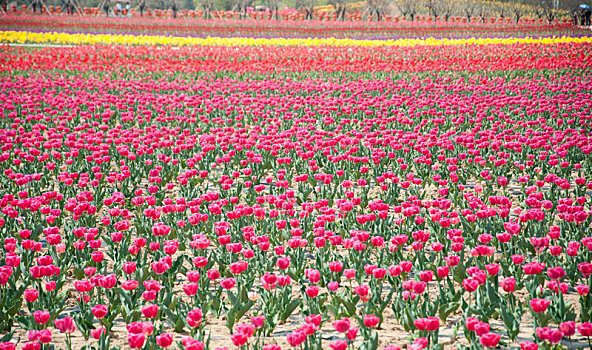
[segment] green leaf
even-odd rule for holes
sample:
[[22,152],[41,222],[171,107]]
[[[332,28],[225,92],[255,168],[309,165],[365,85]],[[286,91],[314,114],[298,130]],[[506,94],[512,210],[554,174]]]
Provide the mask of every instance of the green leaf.
[[395,289],[392,289],[390,293],[388,295],[383,301],[380,305],[380,311],[382,312],[390,302],[392,299]]
[[10,316],[14,316],[20,310],[22,303],[23,299],[17,299],[15,302],[15,304],[7,310],[7,314]]
[[413,322],[413,317],[412,317],[408,308],[404,309],[401,321],[401,323],[404,327],[407,332],[412,331],[410,330],[415,330],[416,328]]
[[85,275],[83,270],[78,268],[75,268],[73,272],[76,278],[79,280],[83,279]]
[[366,344],[366,350],[377,350],[378,348],[378,332],[373,332],[370,337],[367,343]]
[[462,263],[461,263],[454,269],[453,276],[454,279],[457,283],[462,284],[463,279],[467,276],[466,275],[465,269]]
[[33,327],[33,323],[29,317],[27,316],[20,316],[16,317],[17,321],[22,327],[24,329],[32,329]]
[[349,300],[338,297],[339,300],[344,306],[347,310],[350,316],[351,315],[355,315],[356,311],[356,308],[354,304],[350,301]]
[[303,299],[298,298],[293,300],[287,305],[285,309],[281,315],[281,322],[285,322],[287,319],[301,303]]
[[183,319],[184,318],[180,317],[176,320],[174,327],[175,332],[180,333],[182,332],[184,328],[184,324]]
[[457,310],[460,306],[460,302],[452,302],[450,303],[444,304],[439,307],[438,312],[439,318],[444,322],[446,322],[448,316]]
[[499,301],[500,300],[499,295],[495,290],[492,285],[488,284],[487,285],[487,290],[489,301],[493,304]]
[[500,314],[505,325],[509,336],[512,340],[518,335],[519,331],[519,319],[518,321],[514,314],[509,314],[505,308],[500,308]]
[[13,337],[14,331],[11,331],[5,335],[1,338],[0,337],[0,342],[7,342],[14,338]]
[[236,320],[240,320],[249,309],[254,305],[253,301],[250,300],[246,303],[239,309],[238,310],[236,314]]

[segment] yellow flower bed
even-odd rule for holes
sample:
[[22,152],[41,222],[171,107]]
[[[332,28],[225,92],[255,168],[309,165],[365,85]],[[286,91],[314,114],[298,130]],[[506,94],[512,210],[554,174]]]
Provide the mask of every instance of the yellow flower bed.
[[41,33],[22,31],[0,31],[0,42],[4,43],[25,44],[63,44],[76,45],[80,44],[123,45],[155,45],[178,46],[365,46],[369,47],[388,46],[410,46],[473,45],[508,44],[524,43],[529,44],[587,43],[592,43],[592,37],[570,37],[566,36],[546,38],[495,38],[439,39],[432,38],[424,39],[411,39],[405,38],[389,40],[367,40],[324,38],[257,38],[235,37],[230,38],[212,37],[203,38],[189,37],[155,36],[107,34],[80,34],[58,33]]

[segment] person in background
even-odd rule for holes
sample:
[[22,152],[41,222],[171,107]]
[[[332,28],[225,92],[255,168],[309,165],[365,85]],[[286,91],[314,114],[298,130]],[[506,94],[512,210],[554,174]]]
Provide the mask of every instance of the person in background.
[[578,25],[578,11],[574,9],[571,13],[570,15],[572,19],[573,24],[576,26]]
[[122,7],[121,3],[117,2],[116,7],[116,16],[118,17],[122,17]]
[[66,0],[65,5],[66,3],[66,11],[68,15],[72,15],[74,14],[74,10],[73,5],[70,0]]
[[129,1],[126,5],[126,11],[127,17],[131,17],[130,6]]
[[145,0],[140,0],[139,7],[141,17],[143,17],[143,13],[145,6]]
[[584,16],[585,26],[591,26],[592,9],[586,9],[584,12]]

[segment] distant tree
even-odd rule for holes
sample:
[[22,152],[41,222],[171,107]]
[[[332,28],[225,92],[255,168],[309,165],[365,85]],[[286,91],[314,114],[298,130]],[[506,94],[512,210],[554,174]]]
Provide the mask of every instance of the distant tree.
[[193,0],[194,2],[195,8],[201,8],[204,12],[204,18],[210,18],[212,17],[211,12],[215,10],[215,7],[214,0]]
[[238,10],[241,18],[246,18],[247,12],[247,8],[253,5],[253,0],[234,0],[233,3],[233,9],[234,9]]
[[366,0],[367,7],[367,11],[371,19],[372,18],[376,17],[376,20],[380,20],[384,14],[386,5],[384,1],[382,0]]
[[[296,9],[305,11],[305,19],[312,19],[313,17],[314,11],[314,7],[316,3],[316,0],[295,0],[295,5]],[[328,3],[332,5],[333,5],[337,8],[338,7],[330,2]],[[344,0],[338,0],[341,1],[346,1]]]
[[488,6],[484,3],[480,1],[478,1],[475,3],[476,9],[476,13],[481,23],[484,23],[488,14],[489,10]]
[[526,7],[528,1],[526,0],[514,0],[509,2],[510,8],[514,15],[515,21],[519,22],[522,17],[523,17],[525,13]]
[[475,1],[473,0],[462,0],[464,1],[460,1],[459,6],[462,12],[469,22],[470,22],[473,17],[476,10]]
[[507,1],[499,1],[501,2],[496,2],[492,4],[492,9],[493,9],[497,12],[497,16],[504,18],[509,14],[508,9],[509,9]]
[[277,19],[278,19],[278,12],[280,4],[280,0],[265,0],[265,3],[268,7],[271,12],[272,16],[272,18]]
[[193,1],[194,0],[182,0],[183,3],[182,6],[185,9],[191,10],[195,9],[195,7]]
[[424,5],[428,10],[429,15],[434,17],[438,17],[440,13],[439,0],[424,0]]
[[339,20],[345,20],[345,15],[347,10],[346,5],[348,4],[348,0],[328,0],[328,4],[332,5],[335,9],[336,17]]
[[544,17],[550,23],[554,21],[557,17],[559,13],[557,1],[555,0],[538,0],[539,4],[539,6],[535,6],[543,13],[541,14],[543,15],[538,18]]
[[394,3],[401,13],[401,14],[407,18],[410,18],[412,22],[414,20],[418,10],[418,2],[415,0],[394,0]]
[[459,6],[459,4],[458,0],[439,0],[437,1],[440,13],[442,17],[443,15],[444,20],[448,22],[449,18],[455,14]]

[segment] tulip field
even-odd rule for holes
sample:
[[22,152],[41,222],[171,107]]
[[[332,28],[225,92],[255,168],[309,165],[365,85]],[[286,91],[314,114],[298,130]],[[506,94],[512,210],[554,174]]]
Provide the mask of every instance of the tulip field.
[[0,305],[0,349],[250,349],[379,350],[411,349],[590,349],[592,338],[592,114],[592,37],[549,29],[553,36],[518,35],[442,38],[219,37],[154,34],[49,32],[10,28],[0,32]]
[[227,19],[223,21],[181,18],[169,18],[151,19],[134,17],[123,20],[116,18],[97,17],[18,15],[7,14],[0,17],[0,28],[7,30],[20,30],[25,29],[33,31],[104,34],[111,33],[137,35],[147,35],[166,34],[175,36],[208,37],[274,37],[297,38],[301,37],[368,38],[387,38],[396,37],[417,38],[438,37],[442,38],[475,37],[507,37],[581,35],[589,35],[591,30],[574,26],[567,20],[551,24],[533,20],[528,20],[517,23],[511,18],[502,19],[494,18],[475,19],[471,22],[462,21],[458,18],[450,21],[388,21],[372,22],[307,20],[298,22],[290,21],[260,20],[249,19],[245,20]]

